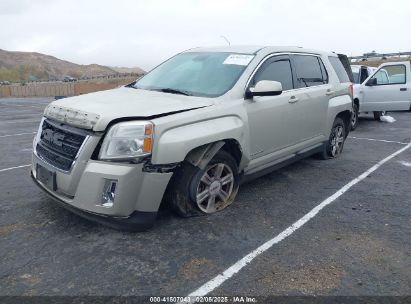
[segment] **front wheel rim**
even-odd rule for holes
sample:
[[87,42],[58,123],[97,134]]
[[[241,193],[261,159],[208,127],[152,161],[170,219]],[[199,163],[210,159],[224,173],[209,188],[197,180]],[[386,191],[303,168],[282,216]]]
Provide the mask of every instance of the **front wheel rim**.
[[339,125],[337,125],[333,130],[330,143],[331,148],[330,151],[332,157],[336,157],[337,156],[342,152],[344,141],[344,130],[343,126]]
[[201,177],[196,192],[196,202],[199,209],[205,213],[213,213],[223,209],[231,203],[231,199],[234,187],[234,175],[232,169],[227,165],[223,163],[219,163],[211,165],[207,168]]

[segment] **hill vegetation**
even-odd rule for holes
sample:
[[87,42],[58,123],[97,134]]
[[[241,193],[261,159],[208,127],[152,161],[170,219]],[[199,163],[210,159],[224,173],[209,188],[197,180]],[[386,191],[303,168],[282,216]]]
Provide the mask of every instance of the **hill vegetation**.
[[384,60],[380,59],[376,60],[370,59],[366,61],[361,61],[351,62],[352,65],[363,65],[373,67],[377,67],[384,63],[390,62],[394,62],[411,61],[411,58],[400,58],[390,57]]
[[96,64],[85,65],[81,65],[56,58],[52,56],[34,52],[19,52],[7,51],[0,49],[0,81],[20,82],[44,80],[61,80],[66,76],[70,76],[78,78],[113,75],[120,73],[134,73],[141,74],[145,72],[142,69],[138,68],[127,68],[109,67]]

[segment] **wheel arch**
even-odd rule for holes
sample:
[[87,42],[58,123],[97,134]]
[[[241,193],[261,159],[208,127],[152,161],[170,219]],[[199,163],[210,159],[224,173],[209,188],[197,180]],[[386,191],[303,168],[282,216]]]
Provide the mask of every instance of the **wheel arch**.
[[351,111],[347,110],[340,112],[336,115],[336,118],[341,118],[343,120],[346,130],[346,135],[347,137],[350,130],[351,122]]
[[238,150],[242,151],[244,155],[248,155],[246,142],[247,130],[243,121],[239,116],[225,116],[174,127],[169,129],[159,130],[158,137],[154,139],[152,158],[153,164],[162,164],[179,163],[185,160],[188,155],[199,154],[202,158],[206,149],[216,149],[217,152],[223,146],[231,151],[235,151],[233,156],[238,156]]
[[239,167],[242,159],[243,154],[240,143],[234,139],[230,138],[206,144],[193,149],[188,153],[184,160],[201,169],[204,169],[207,164],[218,152],[218,151],[223,150],[232,155],[236,162]]
[[325,132],[327,139],[329,136],[334,122],[336,117],[340,117],[344,121],[347,132],[346,131],[347,135],[350,130],[351,121],[352,105],[353,101],[349,95],[340,95],[330,99],[329,103],[327,119],[326,128]]

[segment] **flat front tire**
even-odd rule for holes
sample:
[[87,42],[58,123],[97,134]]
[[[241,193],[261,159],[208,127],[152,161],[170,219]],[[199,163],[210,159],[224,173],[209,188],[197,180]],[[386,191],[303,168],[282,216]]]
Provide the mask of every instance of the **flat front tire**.
[[224,209],[230,205],[235,199],[239,186],[239,180],[238,167],[234,158],[227,152],[220,150],[206,166],[203,170],[189,163],[185,162],[176,171],[167,189],[166,198],[171,207],[181,216],[185,217],[196,216],[215,213]]

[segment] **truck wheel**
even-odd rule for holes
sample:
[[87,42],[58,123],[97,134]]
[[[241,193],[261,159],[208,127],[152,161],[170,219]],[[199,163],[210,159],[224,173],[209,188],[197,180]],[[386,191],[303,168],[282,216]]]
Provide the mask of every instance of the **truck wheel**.
[[386,111],[375,111],[373,112],[374,118],[377,121],[381,121],[381,117],[386,115]]
[[357,104],[354,104],[353,106],[353,110],[351,118],[351,130],[355,130],[358,124],[358,117],[359,109]]
[[168,187],[166,195],[168,202],[179,215],[185,217],[195,216],[214,213],[223,210],[233,202],[237,193],[239,186],[239,179],[238,168],[235,159],[227,152],[220,150],[203,170],[188,163],[184,162],[180,168],[175,172],[173,178]]
[[346,137],[347,132],[346,131],[346,126],[344,122],[341,118],[337,117],[334,122],[332,128],[331,133],[329,139],[325,145],[324,144],[324,149],[322,153],[317,154],[318,158],[323,159],[329,159],[338,157],[342,153]]

